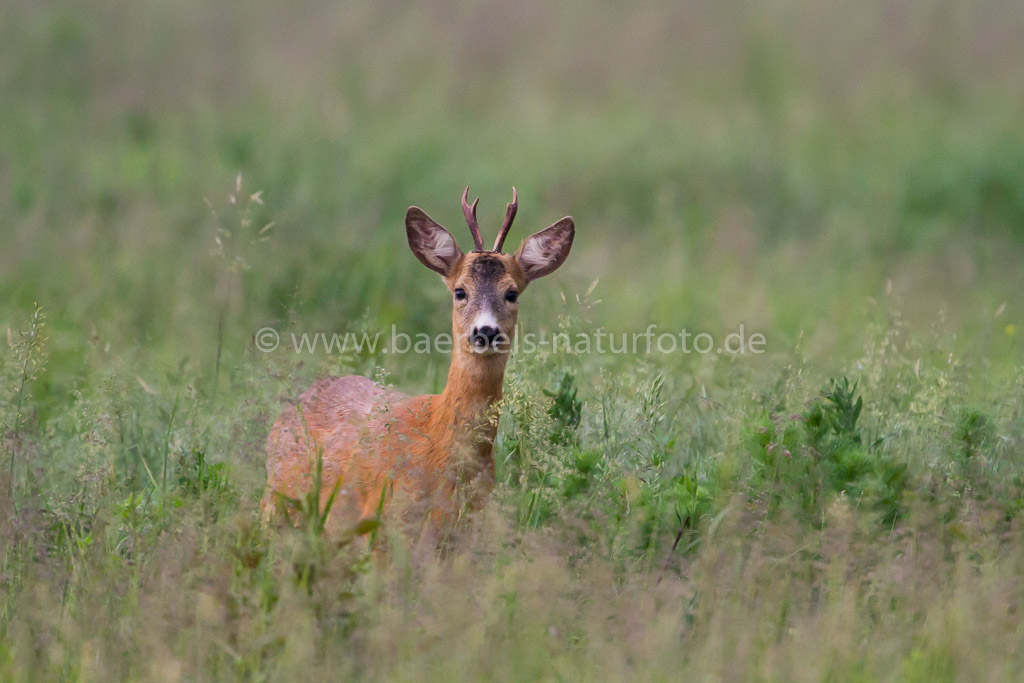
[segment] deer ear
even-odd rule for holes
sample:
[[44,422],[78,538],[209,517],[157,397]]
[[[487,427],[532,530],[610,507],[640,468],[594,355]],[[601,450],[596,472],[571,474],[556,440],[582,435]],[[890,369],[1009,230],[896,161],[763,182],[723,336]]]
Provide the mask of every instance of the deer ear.
[[424,265],[445,277],[451,275],[456,264],[463,255],[454,238],[447,230],[433,220],[418,207],[413,206],[408,209],[405,220],[408,242],[413,253]]
[[528,282],[549,274],[561,266],[569,254],[574,238],[574,223],[572,217],[565,217],[549,227],[528,237],[516,252],[514,256],[526,276]]

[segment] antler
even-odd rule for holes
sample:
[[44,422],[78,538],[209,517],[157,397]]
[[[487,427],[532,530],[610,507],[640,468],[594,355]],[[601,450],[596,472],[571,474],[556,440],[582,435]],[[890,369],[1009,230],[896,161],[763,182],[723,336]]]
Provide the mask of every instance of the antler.
[[494,245],[493,252],[500,252],[508,232],[514,220],[518,206],[517,189],[513,186],[512,190],[513,194],[512,202],[507,205],[507,210],[505,219]]
[[471,205],[467,203],[468,197],[469,186],[467,186],[462,197],[462,208],[468,225],[473,237],[475,250],[480,251],[484,250],[482,239],[480,233],[476,216],[476,209],[479,199],[475,199]]

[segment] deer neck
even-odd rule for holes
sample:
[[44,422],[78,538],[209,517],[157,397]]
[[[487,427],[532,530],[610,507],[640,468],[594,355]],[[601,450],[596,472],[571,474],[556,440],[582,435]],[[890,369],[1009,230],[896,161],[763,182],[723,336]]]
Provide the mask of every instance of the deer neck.
[[508,354],[480,355],[456,347],[448,375],[446,386],[435,402],[434,418],[440,427],[453,430],[455,438],[470,448],[470,452],[488,461],[492,456],[493,443],[497,429],[497,418],[492,413],[493,405],[501,399],[504,373]]

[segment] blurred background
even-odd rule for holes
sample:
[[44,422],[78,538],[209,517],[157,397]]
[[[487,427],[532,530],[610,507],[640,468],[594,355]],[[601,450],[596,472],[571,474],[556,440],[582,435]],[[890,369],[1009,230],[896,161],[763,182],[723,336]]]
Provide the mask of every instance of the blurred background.
[[[723,335],[739,324],[766,335],[769,358],[796,353],[827,371],[851,366],[865,349],[864,329],[898,314],[911,329],[934,330],[946,340],[935,353],[969,349],[996,366],[1018,362],[1024,216],[1024,4],[1011,0],[806,1],[599,2],[587,8],[536,1],[395,2],[79,2],[8,0],[0,6],[0,287],[3,324],[18,326],[39,302],[48,316],[49,360],[38,396],[43,414],[59,410],[77,385],[117,368],[153,369],[192,363],[194,372],[218,373],[252,353],[252,333],[266,325],[305,331],[378,330],[395,323],[410,333],[448,330],[448,293],[407,251],[402,218],[409,204],[419,205],[468,244],[458,196],[470,184],[488,240],[494,235],[515,184],[521,206],[510,244],[570,213],[577,219],[577,241],[566,267],[530,291],[521,316],[535,330],[568,316],[580,327],[627,331],[657,325]],[[425,364],[379,359],[409,389],[434,387],[444,357]],[[338,358],[319,358],[306,372],[344,371]],[[664,360],[685,372],[692,357]]]

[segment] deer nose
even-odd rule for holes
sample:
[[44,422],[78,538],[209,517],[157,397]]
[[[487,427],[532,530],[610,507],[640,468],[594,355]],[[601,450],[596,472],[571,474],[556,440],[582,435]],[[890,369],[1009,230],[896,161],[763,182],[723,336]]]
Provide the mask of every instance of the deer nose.
[[472,344],[478,347],[484,347],[493,345],[496,338],[499,336],[500,332],[497,327],[487,325],[478,327],[474,327],[470,336],[470,340]]

